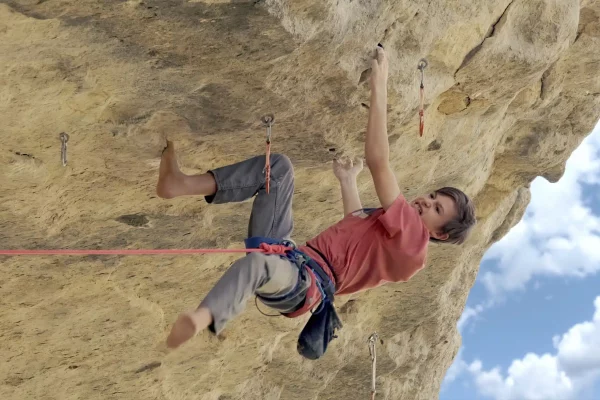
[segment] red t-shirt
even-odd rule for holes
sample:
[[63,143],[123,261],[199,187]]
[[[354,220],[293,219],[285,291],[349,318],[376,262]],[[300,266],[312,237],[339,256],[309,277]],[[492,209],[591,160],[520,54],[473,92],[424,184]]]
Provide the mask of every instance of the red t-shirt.
[[[388,282],[406,281],[424,267],[429,237],[429,232],[416,211],[401,194],[385,212],[382,208],[360,210],[349,215],[306,243],[319,250],[328,260],[332,266],[336,281],[336,294],[348,294],[375,287]],[[299,249],[321,264],[325,271],[333,278],[327,266],[316,252],[307,246],[299,246]]]

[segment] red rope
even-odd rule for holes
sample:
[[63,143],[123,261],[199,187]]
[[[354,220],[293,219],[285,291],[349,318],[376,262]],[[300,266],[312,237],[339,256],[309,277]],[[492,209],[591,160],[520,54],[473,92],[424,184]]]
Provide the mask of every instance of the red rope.
[[189,254],[212,253],[241,253],[258,252],[266,254],[283,254],[292,248],[281,245],[270,245],[263,243],[260,248],[256,249],[140,249],[94,250],[75,249],[71,250],[67,249],[35,250],[20,249],[14,250],[0,250],[0,255],[16,256],[17,255],[145,255],[168,254]]

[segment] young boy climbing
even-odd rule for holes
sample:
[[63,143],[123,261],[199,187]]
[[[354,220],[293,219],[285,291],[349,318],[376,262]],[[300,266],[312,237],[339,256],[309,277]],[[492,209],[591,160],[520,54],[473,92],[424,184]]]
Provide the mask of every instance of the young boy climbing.
[[[324,280],[330,280],[337,295],[349,294],[391,282],[406,281],[424,267],[428,241],[462,244],[475,222],[474,208],[470,199],[459,189],[447,187],[407,202],[401,192],[389,162],[389,148],[386,122],[388,61],[382,47],[377,47],[369,81],[371,97],[365,144],[365,160],[370,171],[381,207],[374,209],[363,209],[357,188],[356,179],[363,166],[361,161],[334,161],[334,173],[340,183],[345,218],[296,249],[317,263],[314,268],[304,269],[289,259],[274,254],[251,253],[235,262],[208,293],[196,310],[180,314],[167,339],[168,348],[176,348],[206,328],[216,334],[222,331],[226,323],[240,313],[251,296],[255,295],[265,304],[289,317],[296,317],[316,308],[323,297]],[[168,199],[188,195],[203,195],[208,203],[218,204],[243,201],[255,197],[249,222],[248,237],[258,236],[279,239],[290,239],[293,227],[292,204],[294,177],[292,164],[285,155],[271,154],[271,185],[269,195],[265,191],[264,156],[255,157],[239,163],[215,169],[204,174],[191,176],[183,174],[178,167],[173,144],[169,142],[162,156],[157,192],[160,197]],[[321,268],[327,275],[322,279],[314,272]]]

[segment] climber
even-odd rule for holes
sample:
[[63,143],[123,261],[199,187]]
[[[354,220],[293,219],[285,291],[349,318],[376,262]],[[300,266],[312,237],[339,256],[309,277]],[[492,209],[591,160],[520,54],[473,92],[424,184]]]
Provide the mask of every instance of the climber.
[[[313,261],[313,266],[307,269],[299,268],[298,264],[285,257],[260,253],[251,253],[233,263],[202,301],[197,309],[181,314],[173,325],[167,340],[167,347],[176,348],[206,328],[218,335],[227,323],[243,310],[248,299],[254,294],[265,304],[287,317],[296,317],[321,306],[325,285],[332,283],[338,296],[378,286],[385,283],[406,281],[425,266],[428,241],[459,244],[464,241],[475,222],[474,207],[468,196],[456,188],[446,187],[407,202],[401,192],[389,162],[389,148],[386,122],[388,61],[382,47],[377,47],[369,80],[371,98],[365,144],[365,160],[370,171],[381,207],[367,210],[361,205],[356,180],[363,167],[362,160],[334,160],[333,171],[340,184],[344,211],[343,219],[297,249]],[[159,196],[166,199],[188,195],[203,195],[208,203],[219,204],[244,201],[255,196],[250,217],[248,235],[289,241],[293,230],[292,201],[294,186],[294,171],[289,158],[279,154],[271,154],[271,194],[265,192],[264,156],[258,156],[233,165],[221,167],[200,175],[188,176],[179,171],[173,144],[168,141],[161,160],[157,192]],[[336,315],[328,315],[329,323],[334,329],[339,326]],[[322,345],[326,347],[332,332],[325,332],[327,337]],[[332,307],[327,313],[336,313]]]

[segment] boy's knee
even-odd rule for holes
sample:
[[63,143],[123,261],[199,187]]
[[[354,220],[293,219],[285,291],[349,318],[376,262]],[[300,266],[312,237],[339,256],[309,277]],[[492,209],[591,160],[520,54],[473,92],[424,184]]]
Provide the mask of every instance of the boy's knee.
[[245,256],[247,257],[246,258],[247,262],[253,265],[260,265],[260,264],[265,262],[265,254],[260,252],[252,252]]
[[266,261],[264,253],[253,252],[235,261],[230,267],[226,273],[242,281],[250,283],[251,282],[258,282],[259,286],[268,276],[268,272],[266,268]]
[[247,255],[244,259],[245,260],[244,267],[248,269],[251,269],[255,271],[261,271],[265,268],[266,262],[266,255],[262,253],[258,252],[252,252]]
[[244,262],[239,266],[246,270],[243,272],[249,275],[247,276],[254,277],[258,282],[260,287],[269,277],[269,273],[267,265],[267,255],[257,252],[253,252],[244,257]]
[[289,175],[293,176],[293,165],[291,161],[288,156],[281,154],[271,154],[271,170],[274,175],[282,176]]

